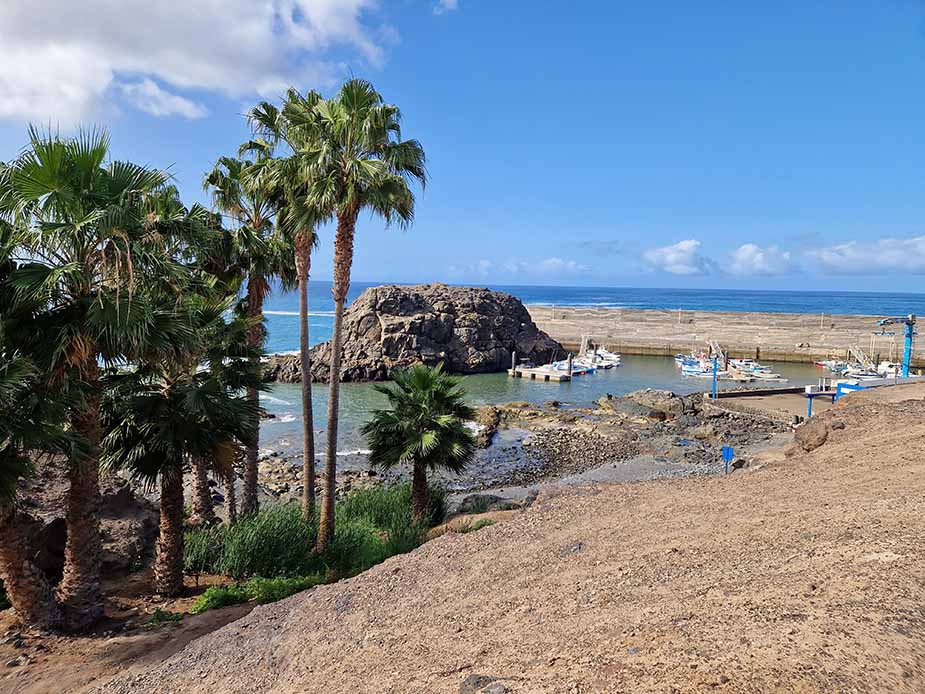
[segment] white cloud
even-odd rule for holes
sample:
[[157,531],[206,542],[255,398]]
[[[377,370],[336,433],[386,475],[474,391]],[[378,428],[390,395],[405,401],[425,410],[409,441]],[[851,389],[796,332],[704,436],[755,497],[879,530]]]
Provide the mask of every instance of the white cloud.
[[643,253],[644,260],[654,269],[677,275],[687,275],[706,274],[710,272],[713,264],[709,259],[701,255],[699,251],[701,244],[699,240],[689,239],[667,246],[648,250]]
[[782,251],[774,244],[764,248],[752,243],[748,243],[741,246],[730,253],[730,264],[727,271],[735,275],[750,275],[771,276],[788,274],[793,268],[790,252]]
[[[330,82],[345,69],[328,56],[335,49],[345,49],[372,65],[382,64],[388,32],[369,24],[368,12],[378,5],[377,0],[196,0],[149,2],[145,0],[4,0],[0,5],[0,41],[4,56],[0,79],[0,118],[58,122],[66,126],[91,116],[113,89],[141,99],[148,109],[198,118],[202,106],[172,91],[198,89],[238,98],[277,97],[290,85],[301,87]],[[162,92],[152,97],[147,81]]]
[[138,109],[155,116],[162,116],[179,115],[192,119],[201,118],[207,115],[207,109],[202,105],[180,96],[168,92],[162,89],[150,79],[146,79],[137,83],[121,85],[121,89]]
[[816,263],[820,269],[831,274],[857,274],[866,275],[882,273],[925,274],[925,235],[906,239],[892,238],[885,238],[870,242],[852,241],[842,244],[810,250],[806,252],[807,257]]
[[458,0],[438,0],[433,9],[434,14],[439,15],[454,11],[458,9]]

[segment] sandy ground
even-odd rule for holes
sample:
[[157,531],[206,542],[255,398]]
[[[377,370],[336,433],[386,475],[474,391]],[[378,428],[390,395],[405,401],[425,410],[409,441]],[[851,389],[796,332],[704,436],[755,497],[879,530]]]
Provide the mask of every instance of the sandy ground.
[[190,645],[146,672],[119,677],[100,692],[277,692],[493,692],[925,692],[925,568],[921,560],[925,542],[925,400],[905,401],[895,391],[887,396],[851,396],[828,414],[847,426],[832,430],[824,446],[790,460],[769,450],[764,463],[726,477],[573,487],[544,493],[531,507],[510,520],[465,535],[447,534],[404,557],[394,558],[360,576],[263,607]]
[[[0,642],[0,693],[37,694],[84,692],[121,673],[140,672],[166,659],[194,640],[246,615],[253,605],[239,605],[198,615],[185,614],[179,623],[151,624],[153,613],[159,609],[167,613],[186,613],[208,585],[229,582],[225,577],[202,577],[198,586],[188,577],[186,596],[177,599],[161,600],[150,596],[152,576],[149,570],[135,573],[127,580],[106,583],[106,617],[94,632],[78,637],[23,633],[15,627],[11,609],[0,614],[0,633],[6,633]],[[9,663],[23,657],[29,661],[14,666]]]
[[[763,396],[749,396],[722,398],[717,402],[721,404],[740,404],[753,409],[783,414],[787,417],[797,415],[805,417],[807,413],[807,398],[800,394],[778,394]],[[812,409],[814,415],[829,410],[833,405],[830,398],[819,397],[814,399]]]

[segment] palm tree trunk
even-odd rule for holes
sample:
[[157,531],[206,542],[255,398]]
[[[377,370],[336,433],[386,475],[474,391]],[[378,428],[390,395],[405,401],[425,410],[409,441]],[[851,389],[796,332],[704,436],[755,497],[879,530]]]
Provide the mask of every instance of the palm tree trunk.
[[0,573],[6,593],[19,619],[26,627],[45,631],[55,629],[61,625],[62,616],[52,588],[45,576],[30,559],[28,544],[19,516],[13,506],[0,510]]
[[223,479],[224,489],[224,498],[226,521],[229,525],[236,523],[237,518],[237,509],[235,488],[236,478],[236,474],[232,468],[227,476]]
[[[249,515],[257,512],[259,504],[257,494],[258,474],[259,428],[260,423],[258,418],[253,427],[253,438],[247,447],[243,475],[243,495],[241,507],[241,515]],[[250,276],[248,282],[248,313],[251,319],[260,321],[251,328],[248,334],[250,345],[255,348],[261,348],[264,338],[264,331],[262,323],[263,311],[263,302],[266,290],[266,283],[260,278]],[[255,406],[259,406],[259,393],[256,388],[247,387],[247,397],[254,402]]]
[[345,302],[349,287],[353,255],[354,235],[358,209],[349,209],[338,215],[338,226],[335,239],[334,260],[333,294],[335,302],[335,313],[331,346],[331,362],[329,371],[328,422],[326,434],[325,469],[325,482],[317,544],[319,550],[326,549],[334,537],[334,511],[336,487],[336,462],[339,407],[340,371],[342,359],[343,339],[342,331]]
[[183,510],[184,500],[182,475],[180,470],[167,470],[162,472],[160,480],[160,534],[156,545],[155,576],[155,592],[161,595],[170,597],[179,595],[183,587]]
[[302,506],[303,516],[307,519],[311,518],[314,512],[316,492],[315,485],[314,434],[312,396],[312,382],[309,343],[309,324],[308,285],[311,262],[311,246],[307,234],[303,233],[296,238],[296,261],[299,291],[301,382],[303,435]]
[[64,627],[69,630],[83,630],[103,616],[103,599],[100,578],[100,569],[102,548],[99,523],[99,463],[101,432],[99,416],[99,380],[95,349],[92,355],[82,366],[83,379],[89,390],[82,409],[72,415],[73,428],[84,439],[85,451],[70,462],[66,517],[67,533],[64,558],[63,576],[56,594],[64,616]]
[[415,462],[413,468],[411,495],[413,518],[418,521],[422,521],[426,518],[429,504],[429,491],[427,482],[426,469],[425,465],[420,462]]
[[199,456],[192,456],[192,471],[193,490],[192,509],[192,522],[201,525],[208,525],[214,523],[216,518],[213,507],[211,491],[208,482],[208,478],[205,460]]

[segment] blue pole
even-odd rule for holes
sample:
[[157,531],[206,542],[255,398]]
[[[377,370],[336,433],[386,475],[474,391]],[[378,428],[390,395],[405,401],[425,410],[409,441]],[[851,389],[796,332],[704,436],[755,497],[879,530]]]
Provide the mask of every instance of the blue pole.
[[717,399],[717,358],[714,354],[713,363],[713,368],[712,391],[712,399],[715,400]]
[[811,396],[807,396],[808,404],[807,415],[807,419],[810,419],[812,416],[812,407],[813,399]]
[[908,378],[912,354],[914,326],[912,319],[906,322],[905,331],[905,341],[903,362],[902,369],[902,378]]

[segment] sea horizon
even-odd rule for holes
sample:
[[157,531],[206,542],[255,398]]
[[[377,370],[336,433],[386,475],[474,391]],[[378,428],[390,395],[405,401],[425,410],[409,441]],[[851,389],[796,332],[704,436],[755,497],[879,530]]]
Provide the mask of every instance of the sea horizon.
[[[863,291],[775,290],[609,287],[580,287],[561,285],[509,285],[505,284],[440,282],[449,286],[479,287],[508,293],[520,299],[526,306],[547,305],[561,307],[611,308],[666,310],[850,315],[897,316],[912,314],[925,315],[925,294],[904,292]],[[298,350],[298,295],[294,292],[280,292],[275,286],[265,305],[267,336],[266,351],[271,354],[291,353]],[[333,324],[334,309],[330,281],[314,280],[310,283],[309,307],[310,343],[314,345],[329,340]],[[433,283],[417,282],[357,282],[352,282],[348,296],[348,306],[366,289],[389,284],[402,285],[424,285]]]

